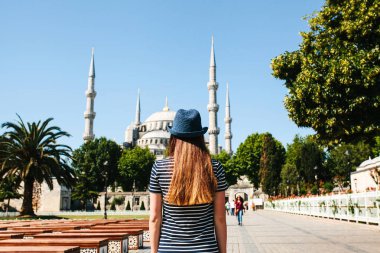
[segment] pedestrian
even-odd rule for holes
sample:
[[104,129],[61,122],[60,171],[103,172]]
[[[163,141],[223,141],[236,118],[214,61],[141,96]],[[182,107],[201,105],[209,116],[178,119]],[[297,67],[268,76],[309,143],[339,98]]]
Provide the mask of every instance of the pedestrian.
[[228,187],[226,182],[224,169],[218,161],[211,159],[209,152],[205,144],[204,135],[208,128],[201,125],[201,118],[199,112],[193,109],[187,110],[179,109],[176,114],[172,126],[167,127],[171,135],[169,141],[168,158],[156,161],[152,168],[150,179],[150,216],[149,220],[151,253],[174,252],[203,252],[226,253],[227,229],[226,225],[225,198],[225,191]]
[[230,204],[228,200],[227,200],[225,204],[226,214],[229,215],[230,213]]
[[233,198],[230,202],[230,209],[232,217],[234,214],[235,216],[235,201]]
[[238,225],[242,225],[242,218],[244,209],[243,202],[243,198],[240,196],[238,196],[236,201],[235,212],[235,213],[237,216],[238,221]]

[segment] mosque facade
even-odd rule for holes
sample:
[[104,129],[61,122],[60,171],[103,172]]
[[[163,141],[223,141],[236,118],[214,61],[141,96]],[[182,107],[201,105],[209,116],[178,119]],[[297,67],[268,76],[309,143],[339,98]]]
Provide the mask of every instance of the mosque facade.
[[[125,136],[123,145],[127,148],[137,146],[144,148],[146,147],[155,155],[157,159],[162,159],[165,155],[167,145],[168,147],[170,135],[166,127],[172,125],[176,112],[169,109],[168,104],[168,99],[166,98],[165,105],[161,111],[156,112],[151,115],[143,122],[140,121],[141,110],[140,99],[140,94],[138,91],[135,119],[127,128],[125,132]],[[218,120],[217,113],[219,109],[219,105],[217,103],[217,90],[219,85],[216,79],[216,64],[214,46],[214,40],[212,37],[209,72],[209,80],[207,84],[209,95],[209,100],[207,106],[209,114],[209,120],[208,133],[209,137],[206,142],[211,154],[218,154],[223,149],[218,144],[218,136],[220,132],[218,125]],[[232,154],[232,148],[231,141],[232,137],[231,126],[232,119],[230,113],[229,89],[227,84],[226,96],[225,119],[224,117],[225,127],[225,150],[228,154]]]

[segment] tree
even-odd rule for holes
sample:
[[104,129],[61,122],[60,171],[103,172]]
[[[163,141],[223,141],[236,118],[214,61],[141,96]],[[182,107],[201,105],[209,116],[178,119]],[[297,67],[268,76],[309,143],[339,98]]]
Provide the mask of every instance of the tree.
[[376,136],[374,140],[374,143],[372,149],[372,155],[375,157],[380,156],[380,136]]
[[284,158],[285,151],[281,143],[274,139],[274,137],[269,133],[258,134],[257,132],[247,137],[247,138],[244,142],[240,144],[233,160],[235,165],[238,169],[239,175],[246,175],[256,188],[262,187],[271,194],[278,189],[273,189],[274,185],[268,181],[270,181],[280,177],[280,173]]
[[222,165],[225,171],[225,175],[226,181],[228,185],[233,185],[237,183],[237,179],[242,175],[240,175],[237,167],[234,163],[234,157],[230,155],[224,150],[222,150],[219,154],[213,155],[212,154],[212,158],[219,161]]
[[6,213],[8,213],[10,205],[10,199],[18,199],[22,197],[22,194],[19,193],[20,185],[20,178],[16,176],[10,176],[5,178],[0,181],[0,200],[5,201],[3,200],[7,200],[6,210]]
[[121,154],[121,149],[117,143],[104,137],[100,137],[88,142],[86,142],[73,152],[73,165],[77,179],[77,184],[73,187],[72,198],[75,199],[80,200],[86,209],[86,204],[88,200],[92,201],[96,199],[100,191],[104,191],[105,187],[109,185],[113,185],[116,180],[119,176],[118,169],[118,164]]
[[363,161],[367,160],[371,153],[371,149],[369,145],[362,142],[357,143],[359,144],[343,144],[331,150],[328,156],[327,165],[332,175],[334,180],[338,185],[341,189],[345,186],[349,185],[350,173],[356,170],[356,169]]
[[362,140],[369,142],[380,133],[380,91],[379,87],[380,79],[380,50],[379,46],[380,36],[380,6],[378,0],[349,0],[345,1],[327,0],[322,10],[314,15],[309,21],[310,31],[301,33],[302,42],[298,50],[282,54],[273,59],[271,66],[275,77],[285,81],[285,85],[289,92],[285,99],[285,106],[289,113],[290,118],[300,127],[310,127],[315,130],[317,139],[325,144],[334,146],[343,142],[350,143],[355,143]]
[[270,194],[277,195],[279,189],[279,185],[281,181],[281,177],[280,176],[282,167],[284,163],[285,159],[285,149],[281,143],[273,138],[272,134],[265,134],[263,140],[263,148],[262,153],[260,159],[260,165],[259,172],[260,184],[262,188],[263,192]]
[[71,149],[68,145],[58,144],[60,137],[69,137],[69,133],[62,131],[58,126],[49,126],[49,123],[54,119],[50,118],[42,122],[41,121],[25,124],[20,117],[18,123],[7,122],[2,124],[2,128],[6,128],[2,142],[3,149],[1,157],[0,178],[14,176],[19,177],[24,184],[23,199],[20,215],[34,215],[32,204],[33,190],[33,186],[35,181],[39,183],[45,182],[51,191],[53,188],[53,178],[56,178],[58,184],[63,185],[70,188],[75,180],[73,171],[69,164],[71,157]]
[[310,185],[315,184],[319,180],[329,180],[329,174],[324,165],[325,157],[325,153],[321,147],[315,142],[312,136],[302,137],[296,135],[292,143],[287,146],[287,149],[285,163],[281,173],[282,184],[286,187],[287,192],[289,187],[292,194],[296,189],[298,194],[301,187],[306,188],[310,188]]
[[262,152],[263,136],[257,133],[254,133],[246,138],[244,142],[240,144],[236,152],[235,159],[235,163],[237,166],[239,173],[247,176],[249,180],[253,183],[254,187],[259,188],[259,175],[260,159]]
[[131,149],[125,149],[123,152],[118,165],[120,176],[119,180],[119,184],[122,186],[124,191],[128,191],[132,190],[133,181],[135,181],[136,189],[134,190],[145,190],[149,183],[151,170],[155,160],[155,156],[150,152],[148,148],[142,148],[137,146]]

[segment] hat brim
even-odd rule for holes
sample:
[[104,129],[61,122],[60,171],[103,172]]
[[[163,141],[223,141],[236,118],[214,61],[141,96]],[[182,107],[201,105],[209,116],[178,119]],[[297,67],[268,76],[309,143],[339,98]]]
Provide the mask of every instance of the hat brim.
[[201,131],[185,132],[178,132],[174,130],[173,130],[171,126],[167,126],[167,129],[172,135],[180,137],[187,137],[192,138],[190,137],[195,137],[203,135],[208,131],[208,127],[203,127]]

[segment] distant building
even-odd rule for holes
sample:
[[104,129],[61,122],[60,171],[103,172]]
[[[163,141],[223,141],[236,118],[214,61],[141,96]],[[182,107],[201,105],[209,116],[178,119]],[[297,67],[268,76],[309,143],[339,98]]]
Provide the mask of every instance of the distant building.
[[376,174],[376,170],[380,172],[380,156],[373,159],[369,158],[369,159],[361,163],[357,169],[353,172],[351,172],[350,180],[351,182],[351,188],[353,192],[362,192],[370,190],[379,189],[380,178],[379,178],[377,172]]

